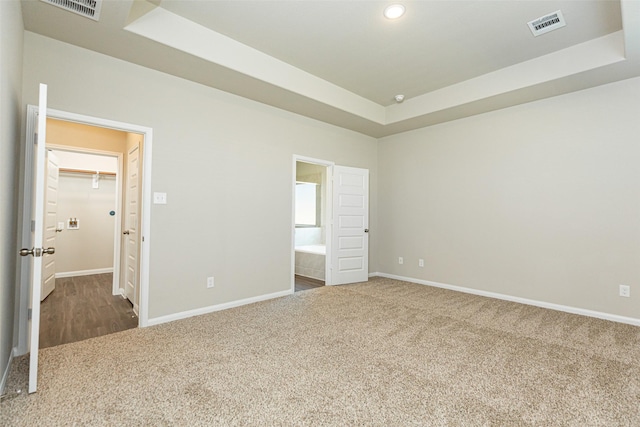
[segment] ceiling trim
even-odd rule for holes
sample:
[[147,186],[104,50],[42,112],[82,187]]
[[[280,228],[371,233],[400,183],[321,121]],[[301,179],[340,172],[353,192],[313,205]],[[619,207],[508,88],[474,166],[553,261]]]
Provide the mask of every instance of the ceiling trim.
[[528,87],[609,65],[625,60],[624,49],[624,36],[622,30],[614,33],[546,55],[508,67],[407,100],[403,103],[387,107],[387,119],[385,124],[390,124],[462,105]]
[[[376,137],[383,136],[515,105],[640,75],[640,0],[621,0],[623,30],[546,55],[431,92],[385,107],[239,42],[155,5],[136,8],[136,16],[131,16],[124,30],[248,77],[263,85],[271,100],[266,100],[264,95],[241,93],[246,97]],[[323,110],[332,111],[328,118]]]
[[384,124],[385,118],[385,108],[380,105],[288,64],[194,22],[159,7],[156,7],[128,25],[123,29],[157,42],[268,83],[377,123]]

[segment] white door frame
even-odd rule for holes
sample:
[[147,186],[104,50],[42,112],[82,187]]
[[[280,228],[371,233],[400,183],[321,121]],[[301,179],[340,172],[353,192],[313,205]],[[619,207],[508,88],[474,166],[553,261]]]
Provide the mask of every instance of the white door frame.
[[[59,144],[47,144],[47,148],[53,150],[78,153],[96,155],[108,157],[114,157],[117,159],[116,190],[116,203],[115,212],[122,212],[122,188],[123,182],[122,178],[123,168],[123,153],[100,150],[83,147],[67,146]],[[121,295],[119,271],[120,272],[121,241],[120,236],[122,226],[121,224],[122,220],[121,215],[116,215],[114,229],[114,256],[112,288],[112,295]]]
[[[152,149],[153,129],[148,127],[68,112],[51,109],[47,109],[47,117],[94,126],[141,134],[144,136],[144,142],[142,184],[142,211],[140,277],[140,302],[139,327],[148,326],[149,312],[148,308],[149,298],[149,268],[151,235],[150,234],[151,181]],[[30,242],[31,225],[32,199],[31,177],[32,165],[27,163],[33,159],[33,134],[35,133],[37,106],[27,105],[25,161],[23,173],[25,175],[23,222],[20,238],[19,247],[23,247],[23,242]],[[29,272],[25,270],[25,262],[19,271],[20,295],[19,305],[18,336],[17,354],[22,355],[27,353],[28,325]]]
[[325,233],[326,238],[325,243],[326,247],[325,276],[325,285],[332,285],[331,267],[332,233],[332,217],[333,211],[332,206],[333,182],[332,177],[334,162],[293,154],[293,161],[292,195],[291,220],[292,227],[291,240],[291,293],[295,292],[295,205],[296,183],[296,176],[297,162],[303,162],[325,166],[327,170],[324,194],[324,198],[326,205],[324,223],[326,228]]

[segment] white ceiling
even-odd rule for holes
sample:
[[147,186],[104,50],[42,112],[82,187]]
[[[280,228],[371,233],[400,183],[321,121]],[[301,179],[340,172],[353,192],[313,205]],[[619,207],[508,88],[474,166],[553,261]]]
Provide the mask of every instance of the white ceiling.
[[[36,0],[22,2],[25,26],[27,30],[227,91],[294,112],[378,137],[640,75],[640,2],[636,0],[544,0],[402,1],[408,12],[395,22],[384,18],[381,11],[392,1],[245,1],[132,0],[104,1],[99,23]],[[526,22],[561,9],[567,26],[534,38]],[[395,94],[405,94],[405,102],[397,105],[393,99]]]

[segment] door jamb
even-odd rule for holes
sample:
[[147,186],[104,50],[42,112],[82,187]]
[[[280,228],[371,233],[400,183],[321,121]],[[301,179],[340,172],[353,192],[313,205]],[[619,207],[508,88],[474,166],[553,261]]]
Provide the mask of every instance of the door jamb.
[[[47,117],[67,121],[128,132],[142,134],[144,138],[143,143],[145,148],[143,152],[142,193],[141,207],[142,211],[140,275],[139,327],[148,327],[149,311],[149,289],[150,245],[151,241],[150,226],[152,152],[153,129],[148,127],[47,108]],[[30,164],[33,154],[33,143],[32,139],[35,132],[35,118],[37,114],[38,107],[33,105],[27,105],[25,148],[25,161],[23,172],[24,177],[23,224],[20,234],[20,244],[26,241],[24,235],[30,236],[32,201],[33,194],[31,190],[32,176],[32,168]],[[28,348],[27,344],[28,336],[28,318],[29,276],[27,263],[23,262],[18,272],[20,276],[19,281],[20,290],[18,324],[18,338],[17,355],[26,354]]]
[[295,203],[297,162],[303,162],[325,166],[327,171],[324,197],[326,202],[326,209],[324,221],[326,227],[325,234],[325,243],[326,247],[325,262],[325,285],[332,285],[331,269],[332,231],[332,221],[333,211],[332,207],[333,183],[332,179],[334,162],[305,156],[298,155],[294,154],[292,165],[293,172],[292,177],[292,184],[291,225],[292,229],[291,236],[291,292],[295,293]]

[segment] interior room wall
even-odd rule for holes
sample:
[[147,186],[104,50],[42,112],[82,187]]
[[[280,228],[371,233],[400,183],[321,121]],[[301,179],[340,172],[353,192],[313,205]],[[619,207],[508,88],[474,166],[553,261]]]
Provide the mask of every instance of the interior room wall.
[[18,192],[18,168],[20,155],[22,100],[22,69],[23,31],[21,7],[19,2],[2,2],[0,4],[0,77],[0,234],[2,238],[0,242],[0,394],[3,391],[12,350],[18,343],[14,340],[16,323],[14,317],[16,302],[16,269],[19,262],[17,254],[18,248],[17,244]]
[[[116,176],[101,175],[98,182],[98,188],[93,188],[93,175],[75,173],[61,172],[59,178],[57,221],[63,223],[62,231],[56,234],[56,273],[57,277],[104,273],[113,269],[115,215],[110,215],[110,211],[116,211]],[[92,170],[99,170],[103,172],[117,172],[117,158],[87,154],[71,153],[53,150],[60,160],[60,168]],[[69,218],[78,219],[79,229],[69,229],[68,224]]]
[[[291,180],[293,154],[333,161],[337,164],[370,169],[371,203],[370,269],[376,272],[377,152],[376,139],[258,103],[214,89],[31,33],[25,31],[23,99],[25,103],[37,103],[37,83],[46,82],[49,86],[49,104],[51,108],[151,127],[154,135],[151,192],[167,192],[167,205],[151,205],[149,316],[153,318],[208,306],[291,290],[292,202]],[[206,276],[215,276],[215,288],[206,289]]]
[[[640,319],[640,278],[637,271],[640,254],[640,153],[640,79],[637,78],[384,138],[379,144],[379,270],[386,273]],[[619,284],[631,285],[631,298],[623,298],[619,295]],[[426,260],[424,268],[417,267],[419,258]],[[404,257],[404,265],[398,265],[398,256]]]
[[[47,121],[47,144],[61,145],[69,147],[84,148],[113,152],[124,153],[126,149],[127,139],[127,132],[76,123],[48,118]],[[37,99],[34,101],[28,101],[32,104],[37,103]]]

